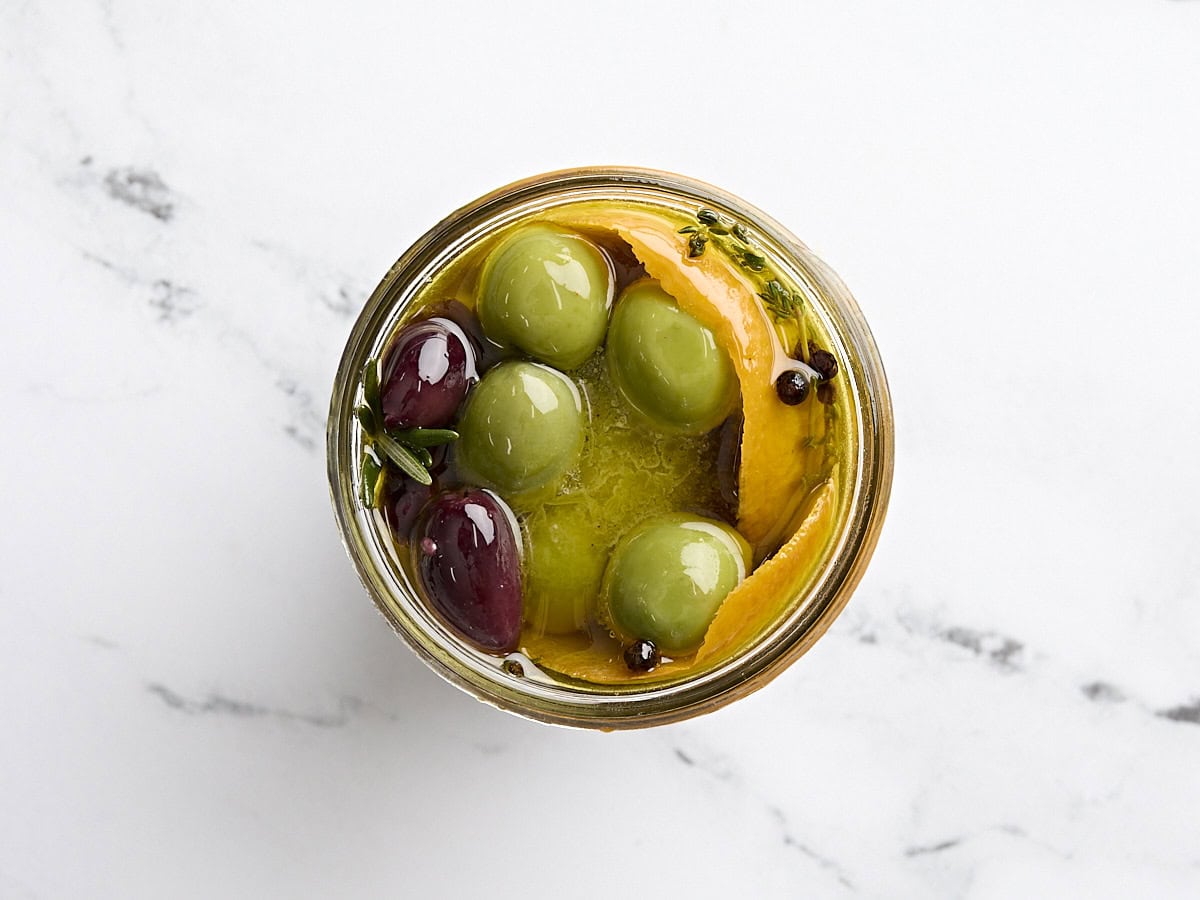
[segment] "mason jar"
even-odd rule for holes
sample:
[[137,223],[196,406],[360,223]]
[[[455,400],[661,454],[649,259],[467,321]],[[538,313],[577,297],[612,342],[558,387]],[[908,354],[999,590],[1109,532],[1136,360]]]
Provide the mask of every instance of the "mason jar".
[[[440,676],[479,699],[507,711],[541,722],[606,730],[643,727],[678,721],[717,709],[764,686],[807,651],[841,612],[864,573],[880,533],[889,498],[893,465],[893,419],[887,383],[877,347],[856,302],[838,276],[791,233],[760,210],[721,189],[672,173],[634,168],[593,167],[547,173],[503,187],[455,211],[421,237],[392,266],[367,301],[350,334],[334,382],[327,432],[328,477],[335,515],[345,547],[372,601],[396,634]],[[674,679],[604,686],[563,679],[545,673],[520,653],[488,655],[464,642],[427,606],[404,565],[383,513],[362,504],[359,464],[365,437],[353,411],[359,398],[359,378],[368,360],[380,358],[423,287],[460,254],[491,233],[521,219],[584,200],[640,202],[686,214],[706,208],[752,229],[757,247],[803,292],[810,314],[816,316],[838,362],[844,431],[843,488],[831,536],[803,590],[783,603],[783,611],[757,638],[714,666]]]

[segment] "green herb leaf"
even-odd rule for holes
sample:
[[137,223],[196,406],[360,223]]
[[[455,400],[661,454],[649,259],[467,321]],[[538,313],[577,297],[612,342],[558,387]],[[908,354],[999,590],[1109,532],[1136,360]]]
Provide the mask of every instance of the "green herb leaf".
[[428,447],[451,443],[459,438],[459,433],[451,429],[431,428],[417,428],[389,430],[388,434],[396,440],[409,445],[419,447]]
[[381,488],[383,480],[383,471],[382,467],[372,454],[364,452],[361,463],[360,471],[361,489],[361,499],[365,508],[376,508],[381,494]]
[[432,481],[431,475],[418,458],[407,448],[389,436],[385,432],[377,436],[375,440],[375,446],[380,450],[404,473],[422,485],[430,485]]
[[429,469],[433,466],[433,460],[430,451],[426,448],[409,444],[403,444],[404,447],[412,453],[425,469]]
[[367,436],[372,436],[376,433],[377,427],[375,416],[370,407],[364,404],[361,404],[355,408],[355,415]]
[[689,233],[695,233],[699,231],[698,227],[693,225],[689,225],[679,229],[678,233],[682,234]]
[[707,225],[717,224],[719,221],[719,215],[713,210],[706,208],[701,208],[697,214],[697,218],[700,223]]
[[714,235],[726,236],[730,233],[729,230],[722,226],[714,225],[709,228],[709,232]]
[[364,367],[362,378],[364,399],[366,404],[375,415],[376,421],[383,422],[380,393],[379,362],[377,358],[368,361]]
[[744,243],[748,242],[749,238],[748,234],[744,226],[740,223],[735,223],[732,228],[732,232],[733,236]]
[[790,290],[776,279],[771,279],[764,284],[765,290],[757,295],[763,300],[764,304],[777,319],[797,317],[802,307],[802,298],[798,293]]
[[756,272],[762,271],[765,266],[766,262],[765,258],[749,250],[745,250],[742,255],[741,264],[746,268]]
[[704,252],[707,241],[702,235],[697,234],[692,236],[688,243],[688,254],[689,258],[695,258],[701,256]]

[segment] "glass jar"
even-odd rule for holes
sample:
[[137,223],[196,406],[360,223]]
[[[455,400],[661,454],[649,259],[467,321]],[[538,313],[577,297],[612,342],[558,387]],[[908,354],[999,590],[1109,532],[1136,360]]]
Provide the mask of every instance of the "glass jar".
[[[480,699],[501,708],[543,722],[608,730],[664,724],[712,711],[763,686],[804,653],[829,628],[860,580],[878,539],[889,497],[893,464],[893,421],[888,387],[876,345],[855,300],[838,277],[803,244],[766,214],[718,188],[671,173],[643,169],[596,167],[548,173],[506,186],[452,213],[423,236],[393,265],[367,302],[351,332],[336,375],[327,430],[328,475],[335,514],[346,549],[376,606],[399,636],[439,675]],[[838,520],[816,575],[783,615],[753,642],[714,667],[666,684],[640,683],[605,688],[567,684],[544,675],[519,654],[491,657],[465,645],[428,609],[398,558],[396,545],[381,514],[360,504],[359,466],[363,437],[354,415],[361,372],[367,360],[380,357],[422,287],[461,252],[491,232],[524,217],[580,200],[641,201],[690,213],[704,206],[751,227],[757,243],[806,295],[811,312],[819,318],[843,367],[840,376],[847,401],[849,490],[839,505]]]

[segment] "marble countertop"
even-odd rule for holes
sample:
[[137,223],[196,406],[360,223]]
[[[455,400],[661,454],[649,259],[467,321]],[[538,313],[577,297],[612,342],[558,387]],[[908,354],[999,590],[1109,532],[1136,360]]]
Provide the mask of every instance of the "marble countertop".
[[[1194,897],[1200,894],[1200,409],[1191,392],[1200,333],[1200,1],[1058,0],[1043,2],[564,4],[202,4],[7,2],[0,11],[0,384],[6,408],[0,488],[9,522],[0,534],[0,898],[744,895],[748,897]],[[874,562],[850,606],[816,648],[766,689],[711,716],[644,732],[604,735],[544,727],[493,710],[440,681],[391,634],[364,594],[335,532],[324,475],[323,421],[336,363],[357,309],[400,251],[449,210],[501,184],[544,170],[606,161],[674,169],[728,188],[782,220],[844,276],[872,324],[893,383],[898,451],[892,507]]]

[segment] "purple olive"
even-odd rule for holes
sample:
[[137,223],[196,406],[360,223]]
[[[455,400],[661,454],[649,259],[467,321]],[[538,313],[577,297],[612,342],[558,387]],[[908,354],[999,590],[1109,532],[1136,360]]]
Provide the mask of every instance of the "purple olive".
[[475,312],[456,299],[446,299],[436,302],[431,308],[430,317],[439,317],[452,321],[467,335],[476,354],[476,372],[481,376],[494,365],[512,354],[487,338]]
[[398,541],[407,543],[421,511],[432,495],[434,488],[428,485],[423,485],[406,476],[397,476],[389,479],[384,509],[385,517],[393,533]]
[[390,467],[387,471],[387,480],[383,508],[385,518],[395,537],[400,543],[409,543],[414,526],[422,509],[439,487],[453,482],[447,444],[428,448],[433,460],[429,470],[433,480],[432,485],[424,485]]
[[505,653],[517,648],[521,624],[523,595],[516,521],[506,504],[495,495],[477,488],[461,492],[442,493],[429,503],[415,531],[412,549],[420,582],[427,600],[463,638],[488,652]]
[[475,352],[468,337],[458,325],[448,319],[430,318],[413,324],[402,330],[384,358],[381,395],[385,426],[389,428],[438,428],[450,425],[469,389],[478,380]]

